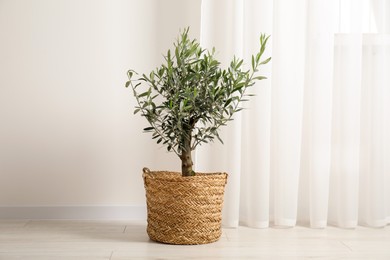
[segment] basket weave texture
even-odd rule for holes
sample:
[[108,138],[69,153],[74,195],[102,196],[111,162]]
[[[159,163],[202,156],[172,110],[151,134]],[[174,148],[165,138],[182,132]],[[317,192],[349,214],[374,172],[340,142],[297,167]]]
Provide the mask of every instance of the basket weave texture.
[[223,173],[203,174],[198,172],[195,176],[187,177],[182,177],[180,173],[176,172],[156,171],[144,171],[143,177],[146,192],[148,220],[147,231],[150,238],[155,241],[171,244],[201,244],[210,243],[218,240],[221,235],[221,220],[224,190],[227,179],[227,174]]

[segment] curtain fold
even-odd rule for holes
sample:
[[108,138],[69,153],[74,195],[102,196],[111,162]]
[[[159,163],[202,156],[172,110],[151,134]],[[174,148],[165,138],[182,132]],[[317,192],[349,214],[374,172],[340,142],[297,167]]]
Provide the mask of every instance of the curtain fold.
[[328,209],[330,164],[331,154],[332,107],[333,65],[333,51],[334,36],[333,31],[336,24],[328,23],[324,23],[324,21],[335,21],[335,1],[326,1],[314,0],[316,1],[308,1],[306,39],[305,77],[303,114],[302,145],[300,167],[301,174],[299,188],[299,210],[298,215],[301,222],[310,223],[312,227],[320,228],[326,226]]
[[348,228],[354,227],[358,224],[379,227],[390,223],[390,106],[390,77],[388,72],[390,68],[390,0],[299,0],[295,1],[281,0],[203,0],[201,10],[201,44],[209,48],[216,47],[218,56],[225,66],[234,55],[249,60],[251,54],[257,52],[259,33],[264,32],[272,35],[264,57],[272,56],[272,62],[260,70],[269,79],[257,83],[251,90],[256,95],[230,125],[222,130],[221,135],[225,143],[201,147],[195,154],[196,171],[227,171],[229,176],[225,199],[223,224],[232,228],[242,224],[262,229],[270,225],[293,226],[302,222],[316,228],[323,228],[330,224]]
[[[249,103],[245,112],[247,113],[242,113],[242,129],[241,178],[241,188],[242,192],[240,198],[240,222],[246,225],[259,228],[268,227],[269,223],[270,207],[270,163],[271,105],[271,82],[268,80],[257,83],[251,91],[256,95],[255,102]],[[264,33],[271,34],[272,30],[272,16],[273,4],[263,0],[261,1],[244,1],[243,7],[244,15],[244,39],[243,43],[244,49],[243,56],[246,61],[250,60],[252,54],[258,51],[259,47],[259,34]],[[268,47],[264,54],[264,58],[271,56],[272,44],[272,38]],[[269,77],[272,73],[272,67],[268,66],[263,70]]]
[[329,219],[332,224],[348,228],[356,226],[357,222],[358,204],[359,166],[359,159],[360,113],[361,69],[361,34],[346,34],[344,35],[336,35],[335,41],[334,82],[333,88],[334,92],[333,98],[332,131],[332,152],[330,187],[332,190],[329,203],[331,209]]

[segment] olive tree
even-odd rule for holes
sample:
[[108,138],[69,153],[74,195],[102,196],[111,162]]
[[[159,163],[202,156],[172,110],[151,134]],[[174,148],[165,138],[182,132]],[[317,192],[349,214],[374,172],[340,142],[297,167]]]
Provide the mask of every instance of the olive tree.
[[234,114],[242,109],[241,102],[247,101],[247,97],[252,95],[247,93],[247,89],[254,85],[256,80],[262,80],[267,78],[257,74],[259,66],[268,63],[271,58],[262,59],[269,36],[260,35],[260,47],[258,53],[252,55],[250,69],[244,69],[243,60],[238,58],[234,57],[227,69],[222,69],[219,62],[215,57],[215,48],[211,52],[201,47],[195,39],[190,39],[188,35],[189,28],[185,28],[174,44],[174,49],[167,52],[164,63],[148,74],[139,75],[133,70],[128,71],[128,80],[125,87],[131,86],[137,103],[133,114],[139,113],[148,120],[149,126],[144,128],[144,132],[150,132],[157,143],[165,145],[168,151],[173,151],[181,160],[182,176],[190,176],[194,175],[191,153],[199,145],[217,140],[223,143],[219,135],[220,127],[231,121]]

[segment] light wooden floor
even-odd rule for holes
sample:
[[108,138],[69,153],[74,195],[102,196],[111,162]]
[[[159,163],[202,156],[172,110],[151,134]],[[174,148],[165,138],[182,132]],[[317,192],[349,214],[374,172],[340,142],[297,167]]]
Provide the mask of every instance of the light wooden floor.
[[242,227],[235,229],[224,229],[222,237],[218,242],[210,244],[197,246],[177,246],[160,244],[150,241],[146,234],[144,222],[107,221],[25,220],[0,220],[0,260],[24,259],[33,260],[39,259],[62,260],[66,259],[77,260],[103,259],[108,260],[141,259],[266,259],[310,259],[314,258],[325,259],[390,259],[390,226],[378,229],[359,227],[353,230],[330,227],[323,229],[312,229],[300,226],[286,229],[277,228],[259,229],[253,229]]

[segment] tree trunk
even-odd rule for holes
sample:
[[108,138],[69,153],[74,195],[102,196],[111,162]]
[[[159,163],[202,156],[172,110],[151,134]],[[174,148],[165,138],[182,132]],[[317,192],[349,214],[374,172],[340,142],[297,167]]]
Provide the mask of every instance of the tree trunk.
[[191,134],[188,135],[184,137],[183,136],[184,148],[181,152],[182,152],[180,158],[182,162],[182,175],[183,177],[188,176],[194,176],[195,174],[192,167],[193,165],[192,157],[191,152]]

